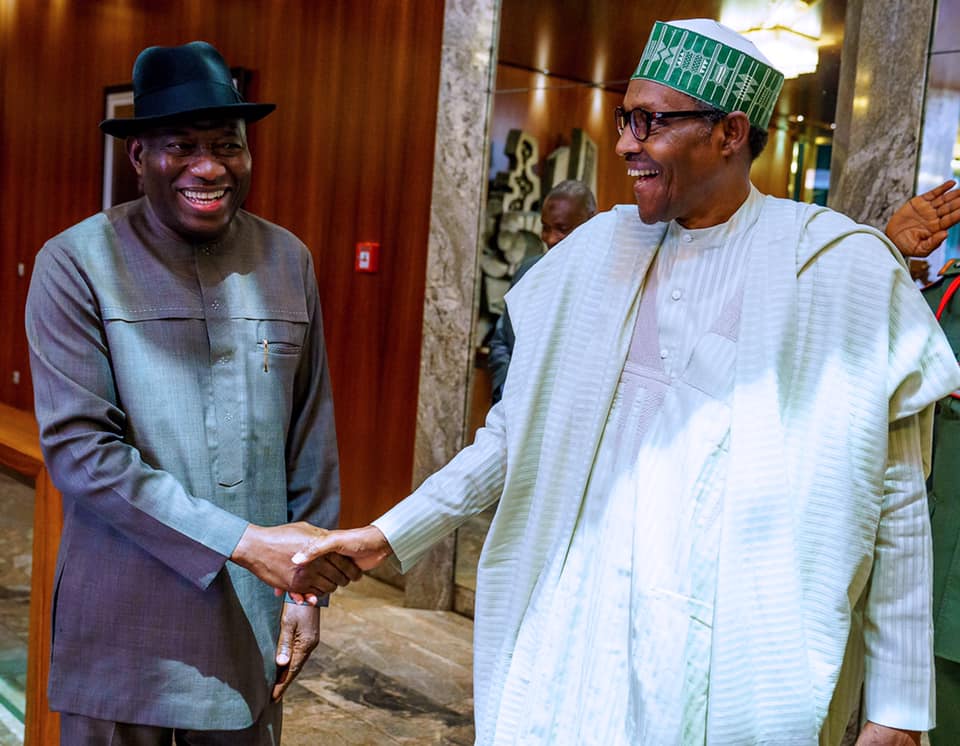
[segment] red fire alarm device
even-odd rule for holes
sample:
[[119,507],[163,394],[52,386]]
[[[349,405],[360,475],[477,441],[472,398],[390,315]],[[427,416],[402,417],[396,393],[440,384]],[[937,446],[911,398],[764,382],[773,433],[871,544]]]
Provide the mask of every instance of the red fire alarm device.
[[380,246],[379,242],[358,242],[356,245],[355,260],[355,271],[365,273],[373,273],[377,272],[379,263],[379,254]]

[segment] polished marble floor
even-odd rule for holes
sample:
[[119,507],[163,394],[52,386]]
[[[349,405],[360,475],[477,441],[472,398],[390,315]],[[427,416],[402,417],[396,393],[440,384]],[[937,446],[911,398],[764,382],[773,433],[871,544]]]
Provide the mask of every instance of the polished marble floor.
[[285,699],[284,746],[348,746],[408,744],[436,744],[465,745],[473,743],[471,663],[472,622],[463,616],[449,612],[428,611],[402,608],[402,595],[393,588],[369,577],[335,594],[328,611],[324,612],[320,645]]
[[26,655],[28,632],[29,592],[32,538],[33,488],[31,483],[10,472],[0,471],[0,594],[0,742],[3,746],[22,743],[25,703]]
[[[337,593],[322,618],[320,645],[285,697],[284,746],[390,746],[402,744],[472,744],[471,621],[460,614],[403,608],[402,592],[369,577]],[[33,488],[12,474],[0,471],[0,652],[0,746],[22,745],[32,528]]]

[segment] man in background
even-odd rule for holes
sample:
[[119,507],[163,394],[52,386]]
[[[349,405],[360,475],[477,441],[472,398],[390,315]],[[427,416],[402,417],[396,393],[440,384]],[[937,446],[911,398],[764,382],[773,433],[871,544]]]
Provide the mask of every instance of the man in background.
[[[553,187],[543,201],[541,212],[541,237],[548,251],[580,225],[590,219],[596,212],[596,200],[591,190],[584,183],[574,180],[565,180]],[[515,336],[508,312],[506,308],[497,321],[494,332],[490,340],[489,366],[492,376],[492,400],[494,404],[500,400],[514,346]],[[525,258],[519,265],[511,280],[511,288],[515,286],[523,276],[544,254]]]
[[245,127],[272,112],[273,104],[244,103],[219,52],[206,42],[181,46],[145,48],[134,64],[135,116],[101,122],[103,132],[124,139],[144,197],[99,213],[49,240],[37,256],[25,313],[42,449],[55,484],[63,493],[64,525],[56,575],[49,699],[61,716],[61,743],[75,745],[278,744],[282,711],[280,697],[317,643],[320,609],[283,602],[272,587],[289,588],[313,600],[359,574],[350,562],[334,557],[295,571],[288,559],[308,534],[308,523],[332,529],[338,520],[339,482],[333,411],[316,280],[310,253],[294,235],[241,209],[250,186],[251,162]]

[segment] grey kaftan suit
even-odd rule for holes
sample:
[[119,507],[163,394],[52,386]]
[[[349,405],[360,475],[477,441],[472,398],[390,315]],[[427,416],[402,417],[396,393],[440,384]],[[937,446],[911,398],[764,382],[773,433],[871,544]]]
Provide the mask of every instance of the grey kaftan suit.
[[274,657],[282,602],[260,579],[227,561],[249,521],[268,526],[299,519],[332,528],[339,514],[339,478],[333,414],[315,275],[309,252],[291,233],[240,210],[222,240],[203,246],[188,245],[161,226],[143,199],[101,212],[50,240],[38,255],[27,304],[27,327],[42,448],[53,478],[64,498],[64,528],[57,568],[50,692],[51,708],[102,719],[189,729],[241,729],[253,723],[268,702],[275,675]]

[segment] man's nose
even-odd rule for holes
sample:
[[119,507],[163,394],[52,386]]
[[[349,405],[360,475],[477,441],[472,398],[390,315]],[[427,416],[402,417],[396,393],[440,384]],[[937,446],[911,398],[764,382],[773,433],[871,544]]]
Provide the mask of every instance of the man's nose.
[[637,140],[629,127],[625,127],[616,144],[615,152],[621,157],[631,153],[636,153],[642,150],[643,143]]
[[210,152],[204,149],[199,151],[190,164],[190,173],[195,176],[207,180],[213,180],[219,177],[225,173],[226,169],[217,157]]

